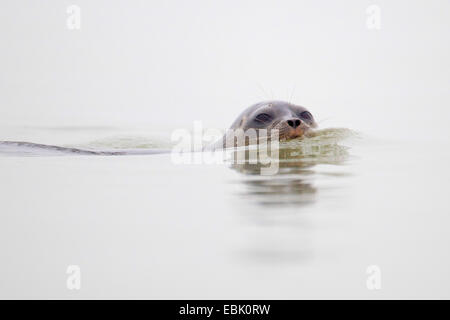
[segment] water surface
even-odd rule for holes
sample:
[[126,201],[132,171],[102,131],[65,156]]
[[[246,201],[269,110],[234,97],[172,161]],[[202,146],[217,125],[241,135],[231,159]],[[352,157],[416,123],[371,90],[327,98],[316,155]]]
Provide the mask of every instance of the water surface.
[[[251,298],[259,299],[338,298],[450,298],[449,203],[447,193],[450,186],[449,149],[442,143],[419,144],[405,141],[380,141],[343,129],[321,130],[316,137],[287,143],[282,146],[279,173],[273,176],[261,176],[257,165],[247,164],[173,164],[170,154],[88,155],[61,152],[56,156],[52,150],[30,149],[25,157],[22,148],[2,146],[0,160],[1,199],[0,238],[2,257],[0,284],[0,298]],[[92,150],[160,150],[170,146],[168,135],[117,128],[21,128],[2,132],[3,140],[26,141]],[[79,265],[82,273],[82,290],[72,292],[66,288],[67,265]],[[382,286],[380,290],[368,290],[366,268],[372,265],[380,266]]]

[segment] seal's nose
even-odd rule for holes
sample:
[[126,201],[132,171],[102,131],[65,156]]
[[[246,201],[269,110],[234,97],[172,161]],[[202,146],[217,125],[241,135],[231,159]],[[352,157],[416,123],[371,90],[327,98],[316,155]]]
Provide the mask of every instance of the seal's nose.
[[300,119],[289,119],[288,121],[287,119],[287,124],[291,127],[295,129],[296,128],[299,126],[300,126],[301,122]]

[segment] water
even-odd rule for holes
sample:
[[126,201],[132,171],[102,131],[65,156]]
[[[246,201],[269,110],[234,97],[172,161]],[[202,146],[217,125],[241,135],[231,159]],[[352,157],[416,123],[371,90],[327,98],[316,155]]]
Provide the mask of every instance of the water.
[[[28,141],[74,148],[128,152],[133,155],[87,155],[23,146],[0,146],[1,211],[0,220],[0,250],[2,254],[0,298],[241,298],[282,299],[317,298],[450,298],[449,202],[447,194],[450,183],[450,152],[447,144],[374,139],[345,129],[321,130],[316,136],[302,141],[291,141],[282,146],[279,174],[272,176],[260,176],[258,166],[247,164],[231,165],[173,164],[170,154],[138,154],[145,151],[167,149],[170,145],[169,134],[125,128],[3,128],[1,134],[3,140]],[[81,290],[69,291],[66,286],[68,265],[78,265],[81,269]],[[368,290],[366,269],[374,264],[381,269],[381,290]]]

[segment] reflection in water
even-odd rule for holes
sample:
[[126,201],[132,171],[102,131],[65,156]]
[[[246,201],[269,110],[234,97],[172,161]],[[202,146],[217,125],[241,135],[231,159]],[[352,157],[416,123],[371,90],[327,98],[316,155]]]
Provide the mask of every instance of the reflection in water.
[[247,153],[244,161],[240,163],[232,163],[231,168],[245,175],[239,181],[246,186],[245,191],[241,195],[264,206],[281,206],[292,205],[299,206],[310,203],[314,201],[314,196],[317,191],[310,181],[312,176],[316,174],[314,169],[316,165],[323,164],[340,165],[348,158],[348,147],[338,144],[338,142],[352,133],[347,130],[343,131],[348,135],[344,135],[342,129],[329,129],[320,131],[314,136],[309,138],[281,143],[279,150],[279,159],[275,159],[279,168],[278,172],[274,175],[266,176],[261,175],[261,169],[268,166],[257,163],[249,163]]
[[[294,205],[299,206],[310,203],[314,200],[314,196],[317,190],[312,184],[304,179],[315,173],[312,169],[314,165],[302,162],[297,156],[292,157],[286,150],[280,151],[280,160],[278,164],[279,168],[277,174],[269,176],[264,176],[260,175],[262,165],[249,163],[233,164],[232,168],[245,175],[238,181],[245,186],[240,195],[247,201],[251,201],[263,206],[277,206],[277,207]],[[286,161],[288,160],[297,160],[295,161]]]
[[269,180],[248,180],[243,182],[247,187],[247,191],[244,195],[254,197],[259,205],[275,206],[294,205],[299,206],[310,203],[314,201],[314,195],[317,190],[309,183],[305,182],[301,179],[273,179]]
[[[330,129],[319,131],[312,137],[281,143],[279,150],[278,171],[275,175],[265,176],[261,175],[261,169],[264,165],[251,163],[247,161],[237,164],[232,164],[231,168],[242,174],[237,183],[244,188],[237,193],[240,211],[246,216],[253,226],[260,226],[259,230],[253,231],[253,235],[249,235],[249,248],[245,249],[240,248],[238,255],[243,259],[258,262],[276,263],[289,262],[304,262],[313,256],[313,252],[308,235],[311,231],[312,222],[307,218],[307,207],[316,203],[320,189],[314,184],[314,180],[318,177],[316,167],[321,164],[340,165],[349,157],[348,147],[339,144],[343,139],[353,135],[351,131],[344,129]],[[327,175],[328,178],[335,179],[342,175],[336,174]]]

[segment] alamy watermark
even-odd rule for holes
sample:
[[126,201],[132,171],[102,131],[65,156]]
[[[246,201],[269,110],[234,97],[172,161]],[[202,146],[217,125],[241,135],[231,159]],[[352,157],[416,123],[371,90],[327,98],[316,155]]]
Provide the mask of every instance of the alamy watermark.
[[69,265],[66,270],[66,272],[68,275],[66,282],[67,289],[72,290],[80,290],[81,288],[81,270],[79,266],[77,265]]
[[220,164],[224,163],[239,164],[257,164],[261,165],[260,173],[263,175],[272,175],[278,173],[279,153],[279,131],[275,129],[271,130],[261,129],[260,130],[250,129],[245,130],[239,129],[230,129],[224,135],[220,130],[212,129],[208,129],[204,130],[201,121],[195,121],[193,132],[183,129],[178,129],[173,132],[171,138],[172,142],[177,142],[172,149],[171,159],[174,164]]
[[81,28],[81,9],[79,6],[75,5],[71,5],[66,8],[66,12],[68,15],[66,21],[66,25],[69,30],[80,30]]
[[366,19],[366,27],[370,30],[380,30],[381,28],[381,8],[377,5],[374,4],[369,6],[366,9],[367,18]]
[[366,280],[366,286],[368,290],[380,290],[381,288],[381,270],[379,266],[377,265],[371,265],[367,267],[366,272],[368,276]]

